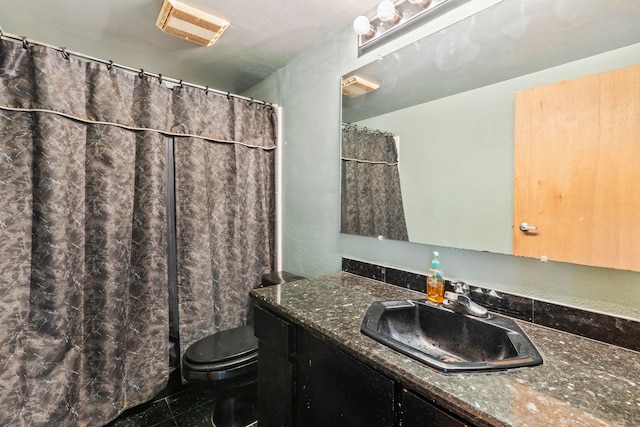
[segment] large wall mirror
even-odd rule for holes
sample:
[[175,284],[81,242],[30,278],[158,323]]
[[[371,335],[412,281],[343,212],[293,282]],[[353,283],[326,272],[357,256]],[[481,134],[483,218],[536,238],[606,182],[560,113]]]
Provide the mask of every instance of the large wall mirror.
[[[369,213],[363,214],[366,203],[362,198],[353,203],[353,179],[344,173],[356,151],[343,143],[343,165],[342,232],[405,240],[420,243],[513,255],[514,216],[514,109],[516,92],[538,86],[640,64],[640,2],[624,0],[508,0],[344,75],[357,75],[381,85],[378,89],[356,97],[342,96],[343,136],[357,132],[388,137],[377,147],[387,147],[386,155],[376,157],[369,152],[358,164],[392,167],[397,171],[401,196],[395,199],[390,195],[392,186],[369,196],[369,202],[377,206],[392,203],[401,203],[400,215],[397,208],[388,216],[406,224],[406,234],[387,234],[387,229],[399,230],[400,225],[363,227]],[[384,216],[376,214],[376,221],[380,224]],[[347,224],[357,216],[356,226]],[[358,185],[367,189],[366,180]]]

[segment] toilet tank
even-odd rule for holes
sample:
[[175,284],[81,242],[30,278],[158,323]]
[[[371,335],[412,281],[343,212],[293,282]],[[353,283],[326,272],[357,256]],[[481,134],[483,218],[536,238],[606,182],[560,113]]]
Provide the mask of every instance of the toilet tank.
[[262,278],[260,287],[270,286],[284,283],[298,280],[305,279],[305,277],[284,271],[278,271],[276,272],[271,272],[263,275]]

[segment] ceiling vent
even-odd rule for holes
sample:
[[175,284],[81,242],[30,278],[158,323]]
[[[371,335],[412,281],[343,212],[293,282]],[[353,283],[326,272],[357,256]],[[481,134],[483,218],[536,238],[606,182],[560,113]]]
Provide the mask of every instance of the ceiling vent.
[[361,77],[356,75],[351,75],[353,76],[342,78],[342,94],[351,97],[356,97],[364,94],[371,91],[378,89],[380,85]]
[[210,46],[214,44],[229,25],[228,21],[207,13],[185,4],[174,0],[165,0],[155,25],[165,32],[204,46]]

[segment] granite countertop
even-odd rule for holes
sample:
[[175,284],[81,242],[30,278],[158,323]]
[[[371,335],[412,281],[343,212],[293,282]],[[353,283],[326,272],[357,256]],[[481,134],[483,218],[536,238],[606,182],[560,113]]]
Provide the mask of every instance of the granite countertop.
[[640,353],[521,321],[516,321],[540,352],[544,360],[543,365],[502,372],[445,374],[411,359],[361,334],[360,325],[367,308],[373,301],[422,298],[423,294],[343,272],[254,290],[252,297],[307,329],[322,333],[337,347],[422,395],[436,399],[440,405],[463,418],[481,426],[640,426]]

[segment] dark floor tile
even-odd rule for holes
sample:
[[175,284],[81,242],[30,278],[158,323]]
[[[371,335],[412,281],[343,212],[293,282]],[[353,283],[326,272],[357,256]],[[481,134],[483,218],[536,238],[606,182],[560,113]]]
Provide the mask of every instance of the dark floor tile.
[[167,397],[178,393],[188,388],[192,388],[192,385],[188,383],[183,383],[181,373],[179,368],[173,370],[170,374],[165,388],[152,398],[150,401],[157,401]]
[[193,387],[185,389],[178,393],[166,398],[168,404],[174,417],[177,417],[184,413],[202,406],[215,403],[215,394]]
[[[212,402],[191,410],[175,418],[178,427],[209,427],[214,426],[215,414],[216,409],[224,411],[224,408],[216,407],[216,402]],[[234,425],[238,425],[247,426],[256,424],[255,406],[245,400],[234,401],[233,407],[235,412]],[[222,419],[221,423],[229,426],[229,419]]]
[[211,402],[203,405],[183,413],[175,418],[176,424],[179,427],[213,427],[212,419],[215,407],[215,402]]
[[[178,427],[178,425],[175,420],[174,418],[168,420],[152,426],[148,426],[151,427]],[[145,425],[146,426],[137,426],[140,427],[149,427]]]
[[104,427],[131,427],[174,426],[173,417],[168,405],[163,399],[152,403],[139,406],[131,409],[122,414],[119,418],[108,424]]

